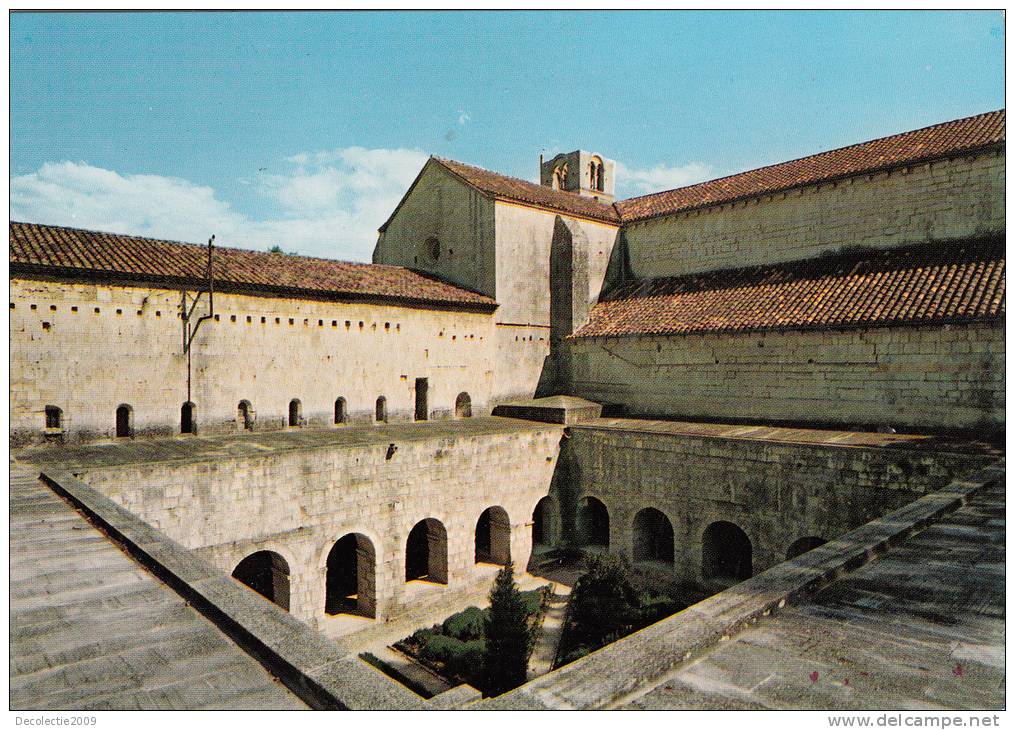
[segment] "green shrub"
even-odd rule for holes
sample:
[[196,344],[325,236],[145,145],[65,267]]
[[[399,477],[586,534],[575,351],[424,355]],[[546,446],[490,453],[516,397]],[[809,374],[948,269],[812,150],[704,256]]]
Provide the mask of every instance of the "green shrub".
[[443,622],[442,629],[443,634],[466,642],[481,639],[484,635],[485,612],[474,606],[466,609],[449,617]]
[[436,634],[431,634],[420,652],[422,658],[443,663],[449,673],[458,675],[468,679],[479,674],[482,666],[482,661],[486,648],[485,641],[481,639],[465,642],[453,637]]

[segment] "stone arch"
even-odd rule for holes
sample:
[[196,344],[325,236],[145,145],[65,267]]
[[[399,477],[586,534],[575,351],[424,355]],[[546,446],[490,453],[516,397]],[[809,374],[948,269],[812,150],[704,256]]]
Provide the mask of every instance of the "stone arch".
[[303,419],[302,404],[300,399],[293,399],[289,402],[288,411],[288,420],[287,422],[289,427],[300,427],[303,423]]
[[133,409],[131,405],[127,404],[120,404],[116,409],[115,432],[117,438],[125,438],[133,436]]
[[540,499],[533,511],[532,524],[532,540],[533,546],[547,547],[556,543],[559,537],[560,523],[559,509],[555,497],[548,495]]
[[193,434],[197,432],[196,417],[196,407],[193,402],[189,401],[182,404],[181,409],[180,432],[183,434]]
[[287,611],[289,610],[290,587],[290,570],[287,562],[279,553],[263,550],[251,554],[241,560],[232,573],[232,577]]
[[326,565],[325,613],[332,615],[342,613],[374,618],[376,609],[376,555],[372,541],[365,535],[358,533],[349,533],[335,542],[328,555]]
[[377,398],[375,404],[375,422],[380,423],[386,423],[388,419],[387,410],[387,404],[386,397],[382,395]]
[[347,407],[346,400],[343,396],[336,399],[334,406],[334,424],[344,424],[347,420]]
[[511,526],[508,514],[502,507],[493,506],[486,509],[480,516],[475,529],[475,563],[491,563],[499,565],[505,565],[511,561]]
[[472,416],[472,407],[470,395],[466,392],[460,392],[456,398],[455,403],[455,416],[459,418],[468,418]]
[[672,564],[674,560],[674,534],[672,524],[667,516],[658,509],[649,507],[641,510],[635,515],[633,522],[633,558],[634,562],[647,561],[658,561]]
[[596,546],[609,547],[609,514],[605,504],[595,497],[585,496],[579,501],[577,515],[577,535],[579,544],[585,546]]
[[786,559],[790,560],[803,554],[826,543],[828,541],[818,536],[807,536],[799,539],[792,543],[787,550]]
[[244,399],[239,402],[237,409],[237,423],[242,429],[248,431],[253,430],[256,415],[252,406],[248,400]]
[[439,520],[432,518],[426,518],[415,525],[410,532],[406,542],[405,560],[406,582],[418,580],[447,585],[448,581],[447,563],[448,559],[447,530]]
[[45,419],[45,429],[59,429],[63,427],[63,414],[62,409],[54,405],[46,405],[44,409]]
[[752,563],[752,545],[746,533],[735,524],[725,521],[718,521],[709,525],[705,530],[702,537],[702,576],[706,579],[733,580],[743,580],[751,577],[753,572]]

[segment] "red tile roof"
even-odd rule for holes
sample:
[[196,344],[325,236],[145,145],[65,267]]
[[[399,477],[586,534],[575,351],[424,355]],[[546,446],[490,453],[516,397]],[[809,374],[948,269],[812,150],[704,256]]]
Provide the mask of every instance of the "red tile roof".
[[615,205],[624,223],[738,200],[822,182],[966,153],[1005,143],[1005,110],[1002,109],[805,157],[682,188],[619,201]]
[[917,246],[883,251],[870,251],[817,258],[796,262],[633,282],[617,288],[593,308],[590,320],[573,337],[686,334],[864,326],[909,325],[1003,318],[1005,256],[1003,239]]
[[619,217],[613,206],[601,203],[592,198],[582,196],[577,193],[557,190],[521,179],[508,176],[448,159],[433,157],[433,160],[473,187],[482,192],[497,198],[518,202],[608,223],[619,225]]
[[[232,291],[252,291],[296,297],[347,300],[380,300],[428,306],[451,306],[489,311],[497,306],[493,299],[438,280],[430,276],[397,266],[355,263],[221,247],[214,247],[214,269],[216,289]],[[32,273],[165,283],[172,286],[201,284],[205,277],[207,254],[205,246],[56,226],[10,222],[10,257],[11,275]]]

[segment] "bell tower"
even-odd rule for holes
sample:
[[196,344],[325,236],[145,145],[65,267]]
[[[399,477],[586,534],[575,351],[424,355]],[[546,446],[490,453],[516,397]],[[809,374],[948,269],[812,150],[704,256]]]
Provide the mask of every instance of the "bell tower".
[[541,161],[540,170],[540,183],[544,186],[593,198],[605,204],[611,204],[614,200],[615,162],[596,154],[577,150],[572,152],[559,154],[547,161]]

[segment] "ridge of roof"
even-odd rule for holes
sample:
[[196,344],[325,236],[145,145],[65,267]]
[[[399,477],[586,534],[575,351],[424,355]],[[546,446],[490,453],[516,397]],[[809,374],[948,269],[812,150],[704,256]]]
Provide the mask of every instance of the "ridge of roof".
[[[694,184],[617,201],[615,207],[623,223],[632,222],[735,201],[810,185],[942,158],[994,146],[1005,142],[1006,109],[1002,108],[840,147]],[[820,163],[827,163],[827,169],[809,169],[820,167]],[[909,151],[904,148],[908,143],[914,146]],[[877,158],[867,161],[864,154]]]
[[[343,261],[323,258],[214,246],[216,285],[237,290],[255,290],[274,293],[294,293],[298,296],[322,296],[362,300],[371,299],[427,305],[448,305],[486,309],[493,309],[497,303],[490,297],[441,280],[431,275],[394,265]],[[204,280],[207,249],[204,245],[64,226],[9,221],[9,261],[12,273],[48,273],[176,282]]]
[[620,217],[614,204],[601,203],[594,199],[582,196],[572,192],[557,190],[529,181],[458,161],[433,155],[429,158],[440,165],[470,186],[486,194],[499,198],[523,203],[600,221],[619,225]]

